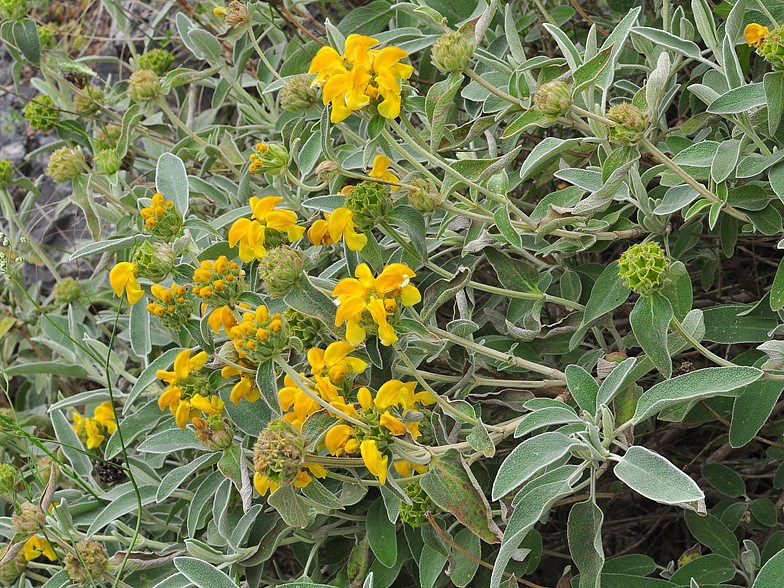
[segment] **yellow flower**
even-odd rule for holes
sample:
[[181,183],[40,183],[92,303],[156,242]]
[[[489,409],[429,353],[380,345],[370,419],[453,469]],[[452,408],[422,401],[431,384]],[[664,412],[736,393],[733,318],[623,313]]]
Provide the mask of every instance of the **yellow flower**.
[[195,394],[190,401],[191,407],[199,410],[204,413],[211,415],[217,415],[223,413],[225,402],[216,395],[212,395],[208,398],[204,397],[199,394]]
[[411,462],[404,461],[402,462],[396,462],[393,464],[396,470],[401,476],[405,477],[409,477],[413,474],[411,473],[412,467],[417,473],[422,474],[426,473],[429,469],[427,465],[420,465],[411,463]]
[[312,81],[311,87],[322,87],[331,74],[334,68],[339,67],[345,69],[343,57],[332,47],[324,46],[318,52],[312,61],[308,73],[310,75],[317,74],[317,77]]
[[[230,396],[230,400],[237,406],[241,399],[245,398],[251,403],[256,402],[260,397],[260,392],[248,374],[241,373],[241,377],[238,383],[232,389]],[[232,366],[227,366],[222,369],[222,376],[229,377],[240,373],[237,369]]]
[[295,488],[302,488],[308,485],[312,480],[311,476],[304,470],[299,470],[296,476],[293,484]]
[[114,433],[117,428],[117,424],[115,420],[115,414],[112,405],[110,401],[106,401],[97,407],[94,412],[94,420],[105,428],[110,435]]
[[744,33],[744,38],[749,46],[759,46],[770,32],[767,27],[755,23],[751,23],[746,26]]
[[178,381],[187,379],[191,372],[199,370],[204,366],[208,358],[208,354],[203,351],[197,353],[194,357],[190,357],[191,349],[185,349],[177,355],[174,364],[174,372],[159,370],[155,373],[157,378],[165,381],[171,385],[175,385]]
[[369,409],[373,402],[373,399],[370,390],[366,387],[362,387],[358,392],[357,397],[359,402],[363,409]]
[[92,449],[99,447],[106,438],[101,433],[95,421],[88,417],[85,421],[85,430],[87,434],[87,448]]
[[387,311],[383,302],[374,296],[371,296],[367,305],[367,309],[370,313],[373,320],[378,326],[378,335],[379,339],[383,345],[388,346],[398,341],[398,337],[396,335],[393,327],[387,322]]
[[373,59],[373,68],[376,74],[374,80],[378,88],[378,92],[383,101],[378,104],[378,112],[383,118],[393,119],[398,117],[401,109],[401,91],[397,79],[408,79],[413,72],[413,66],[399,63],[400,59],[409,56],[406,52],[397,47],[386,47],[376,54]]
[[316,246],[327,246],[333,243],[329,233],[329,225],[328,220],[330,216],[328,213],[324,213],[325,219],[319,219],[314,222],[308,230],[307,232],[309,240]]
[[179,405],[174,413],[177,426],[183,430],[186,428],[187,422],[193,418],[199,416],[199,411],[192,408],[190,402],[186,400],[180,400]]
[[238,324],[230,308],[226,305],[225,305],[212,311],[207,321],[214,333],[218,333],[222,324],[227,333],[230,333],[231,329]]
[[407,429],[405,425],[401,420],[394,416],[388,411],[385,412],[380,415],[380,424],[392,432],[392,434],[398,436],[405,435]]
[[330,428],[327,432],[325,439],[326,447],[330,454],[338,456],[345,450],[346,444],[350,437],[355,436],[355,429],[348,425],[342,424],[338,424]]
[[362,64],[355,64],[350,71],[338,67],[334,68],[332,74],[324,85],[322,98],[324,105],[332,103],[331,123],[336,124],[346,119],[352,111],[361,109],[369,104],[371,97],[365,92],[372,78],[368,67]]
[[297,217],[296,213],[290,210],[274,208],[284,199],[276,196],[269,196],[262,199],[251,197],[250,202],[253,213],[251,219],[243,218],[236,220],[230,229],[228,236],[229,246],[234,247],[239,241],[239,254],[243,262],[247,263],[254,259],[260,259],[266,254],[265,241],[265,234],[267,228],[286,233],[291,242],[301,239],[305,231],[304,227],[296,226]]
[[215,16],[221,18],[225,18],[226,12],[226,7],[221,6],[213,9],[213,12]]
[[351,251],[362,251],[367,242],[367,236],[356,231],[356,225],[354,221],[354,213],[349,209],[341,207],[337,209],[329,216],[328,227],[330,239],[334,242],[338,242],[341,238],[345,239],[346,244]]
[[[374,159],[372,169],[368,174],[370,177],[399,183],[400,179],[395,175],[388,171],[391,161],[384,155],[378,154]],[[392,186],[391,189],[393,192],[398,190],[398,186]]]
[[417,288],[410,284],[410,279],[417,275],[407,266],[403,264],[389,264],[384,269],[375,281],[375,286],[378,292],[383,296],[401,297],[404,306],[413,306],[421,301],[421,296]]
[[314,476],[320,478],[326,478],[327,474],[327,470],[322,465],[307,463],[307,461],[304,465],[310,472]]
[[372,37],[355,34],[351,34],[346,38],[344,55],[345,59],[355,65],[360,65],[369,69],[372,64],[372,54],[367,50],[371,47],[377,44],[378,40]]
[[160,410],[164,410],[168,406],[174,415],[176,405],[178,407],[182,394],[182,389],[174,385],[167,387],[163,394],[159,398],[158,403]]
[[360,451],[364,462],[370,473],[379,478],[381,485],[385,484],[387,474],[388,456],[383,455],[377,448],[375,440],[363,440],[360,446]]
[[348,354],[355,351],[355,347],[349,343],[341,341],[337,341],[329,345],[325,351],[319,348],[313,348],[308,351],[307,358],[313,374],[323,375],[327,371],[332,382],[339,383],[345,376],[348,371],[357,374],[363,373],[367,367],[367,363],[357,358],[349,357]]
[[110,284],[117,296],[122,297],[124,289],[127,295],[129,303],[132,305],[136,304],[142,297],[144,293],[136,279],[136,266],[129,262],[122,262],[115,265],[110,274]]
[[256,472],[254,475],[254,486],[261,496],[263,496],[268,492],[273,493],[279,488],[279,484],[272,482],[265,474],[264,476]]
[[416,385],[416,381],[412,382],[404,383],[398,380],[390,380],[382,385],[379,389],[374,401],[375,406],[380,410],[384,410],[391,406],[401,406],[403,411],[411,409],[418,403],[424,405],[434,404],[436,400],[426,391],[415,393]]
[[45,539],[36,536],[32,536],[26,542],[24,548],[24,556],[27,561],[31,561],[36,559],[41,555],[43,555],[51,561],[55,561],[57,557],[50,543]]

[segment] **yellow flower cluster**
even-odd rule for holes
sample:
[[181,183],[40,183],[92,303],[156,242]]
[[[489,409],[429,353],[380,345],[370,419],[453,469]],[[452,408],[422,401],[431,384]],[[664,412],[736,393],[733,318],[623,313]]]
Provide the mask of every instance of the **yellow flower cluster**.
[[165,200],[163,194],[157,193],[153,195],[151,207],[141,209],[140,213],[145,220],[145,230],[151,230],[156,226],[159,220],[167,214],[167,210],[173,208],[173,202],[170,200]]
[[239,296],[244,290],[244,272],[235,262],[229,262],[225,256],[220,256],[214,263],[209,261],[202,261],[200,267],[194,271],[193,280],[195,284],[192,292],[213,308],[219,308],[225,305],[233,306]]
[[173,371],[157,370],[156,378],[166,381],[168,385],[158,402],[159,408],[164,411],[167,406],[175,417],[176,423],[181,429],[185,429],[188,421],[194,418],[201,418],[203,413],[207,415],[218,415],[223,412],[224,402],[217,396],[212,394],[212,388],[207,378],[199,372],[208,359],[208,354],[202,351],[190,358],[190,349],[185,349],[179,353],[175,359]]
[[122,262],[115,265],[110,273],[110,283],[113,290],[117,296],[122,297],[124,290],[127,295],[129,304],[134,305],[141,299],[144,294],[136,278],[137,269],[133,263],[127,262]]
[[374,278],[367,264],[360,264],[355,271],[356,278],[345,278],[338,283],[331,294],[336,297],[335,303],[338,307],[335,322],[336,327],[346,323],[346,338],[354,345],[358,345],[366,338],[368,330],[372,334],[377,333],[382,344],[387,346],[397,341],[394,325],[399,318],[402,306],[410,307],[421,301],[420,291],[409,282],[416,274],[404,264],[393,264],[386,266],[378,277]]
[[114,411],[111,402],[107,401],[96,407],[92,418],[84,418],[77,412],[73,413],[74,424],[71,426],[81,439],[86,440],[86,445],[88,449],[93,449],[100,446],[108,435],[113,434],[117,428]]
[[[368,388],[364,387],[359,390],[357,399],[364,412],[356,416],[370,427],[368,432],[346,424],[339,424],[329,428],[325,439],[327,450],[333,455],[338,456],[342,453],[354,453],[359,450],[365,464],[369,471],[383,484],[386,480],[389,456],[385,450],[392,442],[391,437],[400,436],[410,433],[415,441],[420,435],[418,421],[403,422],[401,415],[416,408],[416,404],[429,405],[435,402],[431,395],[426,391],[415,393],[416,382],[404,383],[398,380],[390,380],[381,386],[374,398]],[[421,467],[407,462],[399,462],[394,465],[401,475],[408,476],[412,466],[419,471],[423,471]]]
[[322,47],[312,61],[308,73],[317,75],[312,84],[313,87],[323,87],[323,105],[332,104],[331,120],[334,124],[343,121],[354,111],[360,110],[369,104],[372,100],[376,100],[378,113],[385,118],[393,119],[400,115],[401,103],[401,92],[399,81],[408,79],[413,74],[413,67],[399,61],[409,55],[400,48],[391,46],[380,50],[369,50],[379,42],[371,37],[352,34],[346,38],[344,55],[340,55],[333,47]]
[[240,358],[249,360],[256,364],[266,361],[288,345],[290,331],[282,316],[278,312],[270,316],[267,306],[259,305],[254,312],[247,312],[243,314],[243,320],[227,331]]
[[234,247],[239,242],[239,255],[243,262],[247,263],[255,259],[261,259],[266,253],[265,245],[273,246],[282,244],[281,233],[285,232],[292,243],[302,238],[306,229],[297,225],[297,217],[294,211],[275,208],[284,199],[276,196],[269,196],[261,199],[253,197],[249,200],[253,213],[251,219],[242,218],[235,221],[229,231],[228,238],[230,247]]
[[146,309],[152,314],[160,318],[163,325],[167,327],[176,328],[185,323],[190,317],[193,311],[193,305],[190,299],[187,295],[187,288],[173,283],[171,287],[167,289],[158,284],[154,284],[151,288],[151,293],[157,300],[147,305]]

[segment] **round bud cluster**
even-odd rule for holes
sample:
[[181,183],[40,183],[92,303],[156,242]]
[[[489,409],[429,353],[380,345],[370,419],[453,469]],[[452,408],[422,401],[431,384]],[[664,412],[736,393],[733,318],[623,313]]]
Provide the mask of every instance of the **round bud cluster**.
[[400,510],[401,521],[415,528],[429,524],[425,513],[436,510],[436,506],[419,483],[413,482],[404,486],[403,489],[412,502],[411,506],[401,501]]
[[136,276],[140,278],[145,278],[155,282],[159,282],[165,279],[173,269],[174,261],[176,256],[174,251],[171,246],[165,243],[152,243],[146,240],[137,248],[131,261],[136,267]]
[[282,485],[292,483],[304,464],[305,452],[305,440],[300,431],[284,419],[277,419],[271,423],[259,436],[254,446],[254,458],[255,470],[262,476],[267,476],[272,482]]
[[54,36],[54,30],[48,26],[38,25],[37,30],[39,38],[39,43],[41,51],[44,52],[52,49],[55,47],[56,43]]
[[358,229],[363,232],[371,231],[381,221],[385,220],[393,210],[393,205],[390,189],[388,185],[370,181],[363,181],[349,191],[346,197],[344,207],[354,212],[354,221]]
[[18,511],[13,513],[12,518],[12,524],[15,531],[26,538],[35,534],[43,528],[45,519],[45,514],[38,505],[29,502],[21,504]]
[[447,73],[454,71],[461,71],[470,65],[472,56],[474,51],[474,42],[466,36],[459,33],[450,31],[443,34],[433,45],[431,51],[431,59],[432,63],[439,71]]
[[111,148],[98,151],[94,159],[96,165],[100,173],[104,175],[110,175],[115,173],[121,169],[122,161],[116,149]]
[[80,295],[80,287],[78,282],[74,279],[70,277],[66,277],[55,285],[53,291],[54,299],[57,304],[67,304],[79,299]]
[[625,251],[619,261],[619,273],[628,287],[639,294],[646,295],[662,287],[665,283],[667,276],[669,263],[661,247],[656,242],[648,242],[640,244],[635,244]]
[[331,342],[331,338],[327,337],[328,330],[322,321],[304,314],[290,306],[284,314],[288,324],[291,329],[292,336],[296,337],[302,341],[306,349],[318,346],[319,342]]
[[231,329],[230,336],[240,358],[246,358],[256,364],[264,363],[288,347],[291,334],[291,330],[286,320],[281,314],[277,313],[271,316],[266,306],[260,305],[255,312],[247,312],[243,314],[243,320]]
[[206,420],[200,417],[196,417],[192,419],[193,424],[197,431],[197,437],[201,443],[211,450],[216,451],[228,449],[233,443],[233,439],[234,433],[227,419],[221,419],[220,415],[215,415]]
[[767,34],[757,48],[757,53],[770,64],[775,71],[784,71],[784,24],[774,29]]
[[568,110],[572,102],[571,95],[567,84],[560,81],[552,81],[541,85],[537,88],[532,101],[534,110],[535,110],[545,115],[549,121],[555,121]]
[[258,268],[258,274],[263,283],[265,291],[274,298],[282,298],[294,287],[302,274],[303,262],[303,253],[299,250],[293,249],[286,245],[282,245],[271,249],[267,249],[267,253],[261,258]]
[[138,57],[138,65],[143,70],[152,70],[157,76],[161,76],[168,72],[173,62],[174,57],[170,52],[163,49],[153,49]]
[[168,241],[174,237],[182,228],[183,218],[171,200],[166,200],[162,194],[158,193],[153,195],[151,206],[141,209],[140,213],[145,220],[144,230],[153,236],[164,241]]
[[128,82],[127,94],[133,101],[141,103],[147,102],[156,98],[161,94],[161,87],[159,79],[154,71],[147,69],[142,69],[132,74]]
[[151,289],[152,295],[157,299],[146,306],[147,310],[152,314],[158,317],[162,325],[167,328],[178,329],[188,322],[193,312],[193,303],[186,288],[173,283],[170,289],[166,289],[158,284],[154,284]]
[[[26,568],[27,561],[24,555],[24,550],[20,549],[13,559],[0,566],[0,585],[7,586],[13,585]],[[7,545],[0,547],[0,560],[2,560],[10,546]]]
[[61,183],[76,179],[82,174],[85,161],[84,157],[79,150],[67,147],[63,147],[52,153],[48,165],[47,174],[53,178],[56,182]]
[[75,111],[84,116],[91,116],[99,110],[99,106],[103,103],[105,97],[104,90],[97,86],[86,86],[82,94],[75,94],[73,99]]
[[624,102],[611,108],[605,117],[616,123],[615,125],[607,125],[606,128],[610,140],[621,145],[632,146],[639,143],[648,127],[648,117],[641,112],[639,108],[628,102]]
[[244,278],[245,272],[234,262],[229,262],[225,256],[220,256],[214,263],[205,260],[201,262],[201,267],[195,270],[193,277],[194,284],[193,293],[212,308],[219,308],[226,305],[233,308],[239,296],[245,289]]
[[19,21],[23,19],[30,10],[30,4],[28,0],[0,0],[0,20],[8,20]]
[[96,148],[100,150],[112,148],[116,148],[122,134],[122,126],[114,124],[105,124],[107,125],[102,125],[96,129],[95,137],[96,141]]
[[42,132],[46,132],[52,129],[60,119],[60,112],[54,108],[54,103],[51,97],[46,95],[42,95],[37,97],[26,105],[24,112],[25,118],[29,123],[31,127]]
[[281,144],[272,144],[258,143],[255,147],[256,153],[250,155],[250,159],[251,163],[249,169],[250,173],[266,173],[272,175],[281,175],[285,173],[288,168],[290,159],[287,149]]
[[306,110],[316,103],[318,96],[317,89],[311,87],[311,80],[307,75],[299,74],[288,80],[285,86],[281,89],[279,94],[280,104],[283,109],[292,112],[301,112]]
[[8,160],[0,160],[0,189],[5,189],[13,180],[14,168],[12,162]]
[[413,178],[409,183],[416,189],[409,189],[407,194],[409,205],[422,214],[428,214],[433,213],[435,209],[441,201],[441,197],[432,181],[421,178]]
[[10,494],[15,489],[16,481],[19,471],[13,464],[8,463],[0,464],[0,494]]
[[63,561],[63,565],[70,579],[78,586],[92,586],[95,582],[99,582],[104,573],[110,570],[111,566],[106,549],[101,543],[85,539],[76,544],[77,554],[69,552]]

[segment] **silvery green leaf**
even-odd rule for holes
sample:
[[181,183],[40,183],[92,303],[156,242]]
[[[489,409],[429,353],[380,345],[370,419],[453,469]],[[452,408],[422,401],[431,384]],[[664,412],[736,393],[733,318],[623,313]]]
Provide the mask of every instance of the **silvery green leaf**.
[[704,499],[704,494],[697,484],[687,475],[662,456],[641,446],[632,446],[615,466],[614,471],[616,476],[633,490],[650,499],[665,504],[675,505],[694,502]]

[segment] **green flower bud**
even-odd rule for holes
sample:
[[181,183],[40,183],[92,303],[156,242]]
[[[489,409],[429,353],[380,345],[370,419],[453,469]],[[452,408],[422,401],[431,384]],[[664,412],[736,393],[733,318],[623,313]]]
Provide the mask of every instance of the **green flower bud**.
[[201,443],[211,450],[216,451],[228,449],[233,443],[234,432],[227,419],[221,419],[220,415],[213,415],[206,420],[199,417],[192,419],[194,426],[198,432],[197,437]]
[[290,157],[286,148],[281,144],[270,144],[258,143],[255,147],[257,152],[250,156],[251,164],[249,169],[251,173],[266,173],[272,175],[281,175],[285,173],[288,168]]
[[537,89],[533,98],[533,109],[545,115],[549,121],[555,121],[567,111],[572,102],[570,91],[566,83],[559,81],[553,81],[540,85]]
[[157,76],[161,76],[165,74],[170,70],[174,57],[170,52],[163,49],[154,49],[145,53],[138,58],[138,65],[143,70],[152,70]]
[[55,301],[58,304],[67,304],[79,299],[80,295],[80,287],[77,281],[70,277],[66,277],[54,286],[53,292]]
[[5,463],[0,465],[0,494],[10,494],[15,489],[16,481],[19,471],[13,464]]
[[441,201],[441,196],[431,180],[420,178],[414,178],[409,183],[417,189],[409,189],[407,194],[409,205],[423,214],[428,214],[432,213]]
[[100,580],[104,573],[110,570],[112,566],[109,561],[108,554],[103,544],[86,539],[77,543],[76,548],[79,555],[69,552],[63,561],[63,565],[70,579],[78,586],[92,586],[95,581],[100,584]]
[[70,180],[74,180],[82,174],[85,161],[81,152],[76,149],[64,147],[52,153],[48,165],[47,174],[53,178],[57,183],[64,183]]
[[669,267],[669,263],[661,247],[656,242],[648,242],[640,244],[635,244],[625,251],[619,260],[619,273],[628,287],[641,295],[646,295],[660,288],[665,284]]
[[53,129],[56,124],[60,119],[60,112],[53,108],[54,104],[53,100],[47,95],[42,95],[37,97],[26,105],[24,112],[25,116],[32,128],[45,132]]
[[303,255],[301,251],[283,245],[271,249],[267,249],[267,253],[261,258],[258,268],[258,274],[263,283],[265,291],[274,298],[282,298],[292,289],[302,275],[303,261]]
[[84,94],[75,94],[73,99],[75,111],[84,116],[91,116],[99,110],[99,106],[103,103],[105,96],[103,89],[96,86],[86,86],[84,89]]
[[54,36],[54,30],[48,26],[42,26],[37,26],[37,30],[39,38],[39,43],[41,51],[44,52],[48,51],[54,48],[56,44]]
[[641,112],[639,108],[628,102],[626,102],[612,107],[605,116],[617,124],[613,125],[607,125],[606,128],[610,140],[621,145],[632,146],[639,143],[648,127],[648,117]]
[[141,103],[147,102],[156,98],[161,94],[161,88],[159,79],[154,71],[147,69],[143,69],[132,74],[128,82],[127,94],[133,101]]
[[[24,550],[20,549],[12,560],[0,567],[0,584],[9,586],[13,585],[26,568],[27,561],[24,555]],[[9,548],[8,544],[0,547],[0,560],[4,557],[6,552]]]
[[450,31],[443,34],[433,45],[431,51],[431,60],[433,65],[442,72],[447,73],[454,71],[461,71],[470,65],[475,46],[473,40],[468,37],[457,32]]
[[388,185],[370,181],[364,181],[351,189],[346,197],[344,207],[354,212],[354,220],[359,230],[365,232],[372,230],[379,222],[385,220],[393,210],[393,205],[390,188]]
[[254,459],[255,469],[260,475],[268,477],[271,481],[281,485],[293,483],[300,469],[304,465],[305,455],[305,441],[301,432],[285,419],[277,419],[271,423],[259,436],[254,446]]
[[132,262],[136,267],[136,273],[138,278],[147,278],[154,282],[160,282],[168,276],[174,266],[175,253],[171,246],[165,243],[152,243],[149,241],[145,241],[136,250],[133,257]]
[[120,125],[112,124],[106,124],[97,128],[95,133],[96,145],[96,149],[100,150],[112,148],[116,148],[122,133],[122,128]]
[[14,171],[13,162],[6,160],[0,160],[0,189],[6,188],[13,180]]
[[8,20],[19,21],[23,19],[30,10],[30,4],[28,0],[0,0],[0,20]]
[[292,112],[300,112],[306,110],[316,103],[318,96],[317,90],[311,87],[311,80],[307,75],[301,74],[291,78],[281,90],[279,94],[280,104],[283,109]]
[[765,59],[772,67],[775,71],[784,71],[784,25],[780,25],[767,35],[764,40],[757,49],[757,53]]
[[401,501],[400,508],[400,513],[401,521],[414,528],[427,525],[428,521],[425,513],[429,511],[432,512],[438,510],[436,506],[419,483],[413,482],[405,485],[403,489],[406,494],[412,500],[412,506]]
[[18,510],[13,513],[12,518],[12,523],[14,530],[25,538],[28,538],[38,532],[43,528],[45,520],[45,514],[38,505],[28,502],[21,505]]
[[289,306],[284,314],[291,329],[292,335],[302,341],[305,348],[308,349],[316,346],[321,342],[332,342],[328,335],[328,330],[322,321],[316,318],[310,317]]
[[122,165],[122,161],[116,149],[105,149],[98,152],[95,156],[94,160],[100,173],[104,175],[110,175],[119,171]]

